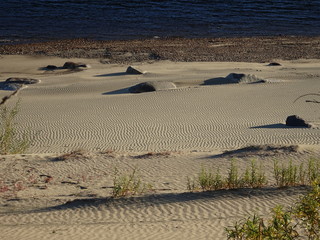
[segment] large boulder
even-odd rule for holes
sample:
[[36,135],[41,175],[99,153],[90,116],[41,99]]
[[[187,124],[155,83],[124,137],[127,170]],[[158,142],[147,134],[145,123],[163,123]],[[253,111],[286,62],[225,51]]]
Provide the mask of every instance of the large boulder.
[[129,88],[129,92],[134,93],[139,93],[157,91],[164,90],[175,89],[176,87],[176,85],[174,83],[170,82],[164,82],[157,81],[153,82],[146,82],[140,83],[136,85]]
[[288,116],[286,120],[286,124],[287,126],[296,127],[304,127],[311,128],[312,126],[303,119],[296,115],[290,115],[292,116]]

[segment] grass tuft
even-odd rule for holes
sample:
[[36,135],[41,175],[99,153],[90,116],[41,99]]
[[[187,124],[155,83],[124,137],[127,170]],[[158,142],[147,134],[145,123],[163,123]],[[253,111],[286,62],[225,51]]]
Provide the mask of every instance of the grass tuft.
[[192,179],[188,177],[187,180],[187,189],[190,191],[198,191],[200,190],[205,191],[209,191],[223,189],[231,189],[247,187],[254,188],[261,187],[266,185],[267,181],[261,165],[258,168],[256,162],[252,159],[250,167],[246,168],[246,169],[243,175],[240,176],[236,160],[232,159],[230,163],[230,167],[229,167],[227,176],[223,177],[220,173],[219,168],[215,173],[210,171],[203,168],[201,170],[197,177]]
[[118,169],[115,169],[114,177],[113,182],[113,188],[112,197],[117,198],[129,196],[141,194],[146,192],[152,190],[152,186],[151,184],[143,183],[141,179],[137,174],[137,170],[135,169],[128,175],[119,175],[119,173]]

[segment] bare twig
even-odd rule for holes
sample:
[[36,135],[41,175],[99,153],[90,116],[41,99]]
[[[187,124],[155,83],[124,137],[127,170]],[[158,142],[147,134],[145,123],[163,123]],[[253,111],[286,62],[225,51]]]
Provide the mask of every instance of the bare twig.
[[306,100],[306,102],[316,103],[320,103],[320,101],[312,100]]

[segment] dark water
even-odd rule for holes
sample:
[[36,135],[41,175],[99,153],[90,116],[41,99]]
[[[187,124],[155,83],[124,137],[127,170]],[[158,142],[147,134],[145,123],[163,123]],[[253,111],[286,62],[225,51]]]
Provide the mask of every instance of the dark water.
[[113,1],[103,0],[2,0],[0,4],[0,41],[3,43],[7,41],[31,41],[72,38],[111,39],[124,39],[141,38],[157,36],[164,37],[176,36],[185,37],[257,36],[266,35],[320,35],[320,0],[205,0],[192,1],[188,0],[178,0],[174,1],[162,0],[155,1],[145,0],[135,0],[131,1],[121,0]]

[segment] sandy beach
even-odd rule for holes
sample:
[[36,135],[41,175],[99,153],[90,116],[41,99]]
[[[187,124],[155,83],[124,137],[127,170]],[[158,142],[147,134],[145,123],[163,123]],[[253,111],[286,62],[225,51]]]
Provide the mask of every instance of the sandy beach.
[[[18,134],[28,133],[31,145],[24,154],[0,156],[0,178],[2,186],[9,186],[9,190],[0,192],[0,239],[16,239],[226,239],[225,228],[253,213],[268,216],[270,209],[278,204],[289,206],[307,191],[307,187],[277,188],[273,177],[273,163],[276,158],[281,163],[291,162],[298,164],[320,156],[320,114],[319,96],[306,96],[297,100],[301,95],[320,92],[320,63],[319,38],[283,38],[279,37],[248,41],[233,39],[204,40],[197,45],[194,40],[183,40],[179,49],[177,40],[159,41],[163,44],[146,41],[144,48],[139,41],[113,42],[112,47],[106,47],[107,43],[96,42],[88,46],[86,40],[78,41],[76,46],[67,41],[56,49],[58,42],[20,45],[0,45],[0,82],[12,77],[39,79],[39,83],[26,85],[6,104],[11,107],[20,99],[19,110],[16,121]],[[242,172],[253,158],[262,165],[268,180],[267,186],[261,189],[242,189],[207,192],[188,192],[186,178],[196,176],[202,168],[220,169],[223,176],[227,174],[230,161],[235,158]],[[116,168],[122,175],[136,169],[143,181],[152,184],[152,190],[138,196],[117,199],[111,197]],[[311,128],[286,127],[286,117],[296,114],[311,124]],[[152,92],[132,93],[132,87],[145,82],[161,87]],[[224,152],[252,146],[278,146],[273,150],[266,147],[253,151],[249,149],[228,154]],[[245,80],[235,83],[227,83],[232,73],[243,74]],[[76,69],[63,69],[64,63],[69,61],[86,65]],[[130,65],[142,70],[145,74],[129,74],[125,71]],[[2,89],[0,93],[1,98],[13,92]],[[47,69],[48,65],[58,66],[55,70]],[[216,46],[205,52],[213,41]],[[275,66],[269,66],[272,61],[280,64]]]

